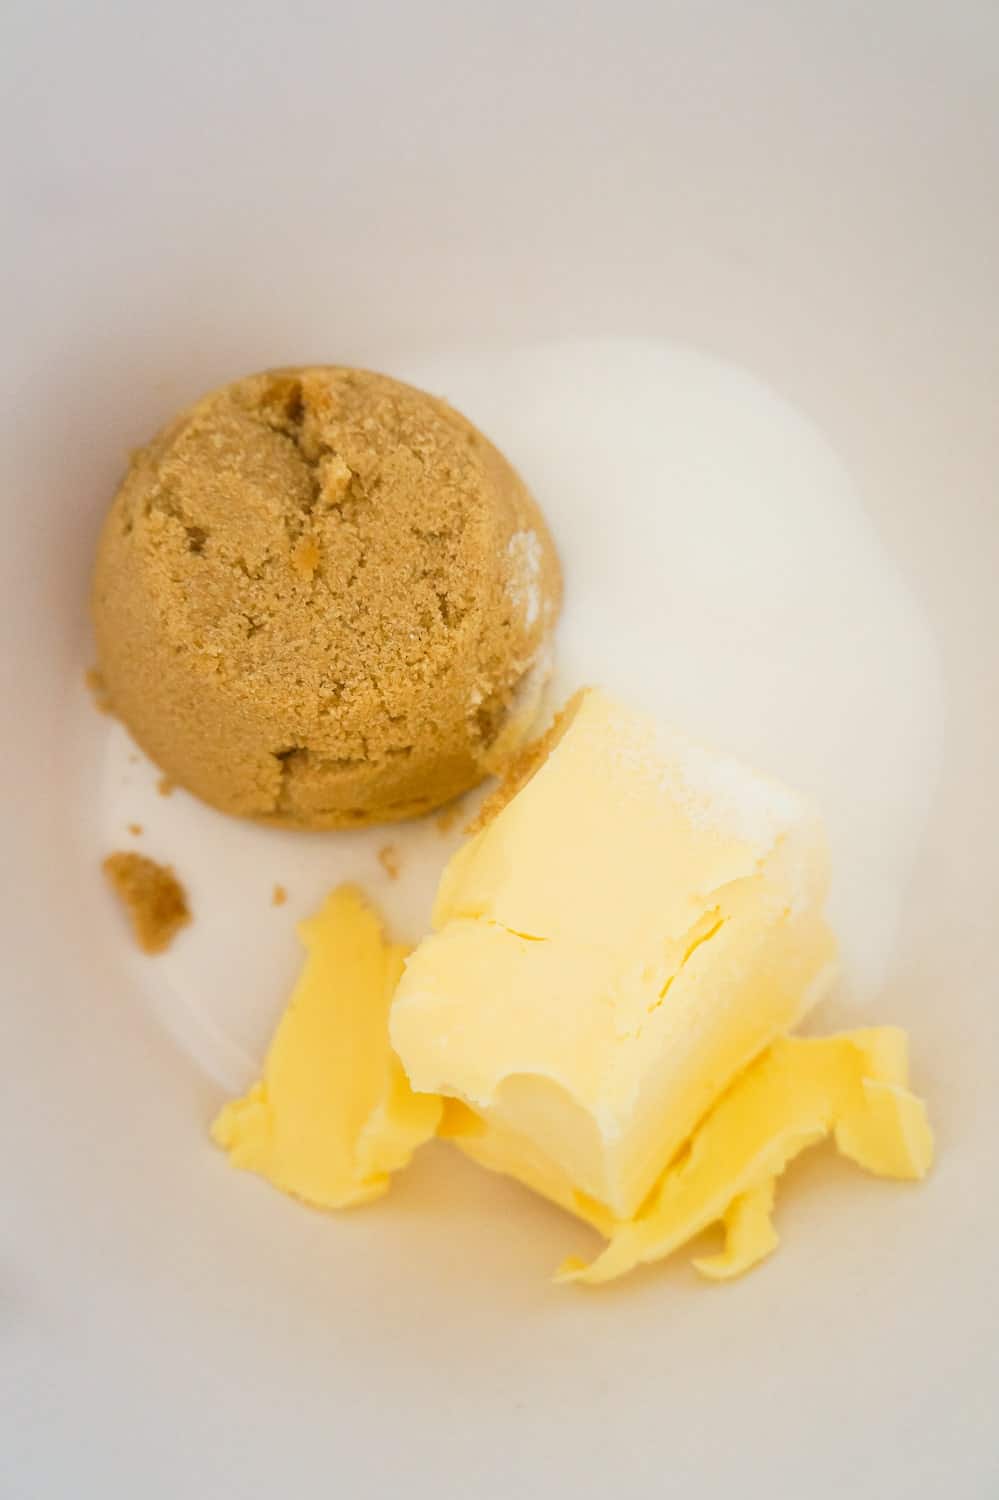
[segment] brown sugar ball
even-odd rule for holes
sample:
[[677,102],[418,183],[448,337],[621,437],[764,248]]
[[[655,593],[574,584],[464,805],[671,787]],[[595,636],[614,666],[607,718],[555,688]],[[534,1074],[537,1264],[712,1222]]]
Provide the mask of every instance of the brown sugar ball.
[[168,776],[222,811],[302,828],[337,828],[401,819],[428,811],[475,784],[527,730],[545,670],[561,596],[560,564],[542,515],[515,471],[479,431],[444,402],[382,375],[341,367],[277,370],[239,380],[197,401],[136,455],[103,527],[93,587],[93,613],[102,677],[112,708]]

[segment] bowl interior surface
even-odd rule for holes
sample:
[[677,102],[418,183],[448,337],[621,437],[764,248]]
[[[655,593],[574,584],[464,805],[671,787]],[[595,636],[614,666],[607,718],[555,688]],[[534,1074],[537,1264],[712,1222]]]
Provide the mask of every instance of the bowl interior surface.
[[[985,1496],[999,1483],[989,1415],[998,1374],[999,1300],[987,1249],[996,1236],[996,912],[999,473],[999,199],[999,14],[992,5],[768,6],[527,5],[300,8],[178,4],[163,10],[15,5],[3,103],[9,203],[2,577],[4,737],[4,1229],[0,1238],[1,1490],[14,1496],[382,1492],[583,1495],[650,1482],[709,1497],[729,1486],[817,1496]],[[156,799],[152,773],[86,699],[87,585],[96,532],[128,451],[201,390],[250,369],[312,359],[381,367],[445,391],[500,440],[553,514],[570,584],[562,679],[568,688],[592,671],[801,782],[827,807],[845,879],[835,896],[856,983],[828,1017],[896,1021],[911,1031],[914,1074],[938,1130],[939,1165],[920,1191],[874,1182],[818,1153],[795,1168],[777,1210],[783,1248],[766,1268],[728,1289],[702,1287],[682,1257],[593,1296],[551,1286],[548,1273],[581,1234],[554,1210],[435,1147],[370,1211],[328,1220],[230,1172],[205,1139],[211,1113],[252,1066],[296,962],[291,916],[268,908],[270,885],[284,879],[302,906],[356,858],[400,925],[417,927],[445,842],[413,833],[410,881],[379,886],[374,838],[329,854],[253,830],[252,844],[185,798]],[[129,815],[197,884],[204,914],[162,971],[131,955],[95,864]],[[717,554],[709,549],[696,456],[727,457]],[[715,378],[727,382],[716,441],[695,396]],[[683,404],[685,443],[648,441]],[[774,613],[753,610],[745,578],[765,578]],[[733,509],[740,475],[753,475],[752,507]],[[644,590],[627,599],[631,537]],[[783,650],[794,617],[812,632]],[[771,415],[738,427],[754,401]]]

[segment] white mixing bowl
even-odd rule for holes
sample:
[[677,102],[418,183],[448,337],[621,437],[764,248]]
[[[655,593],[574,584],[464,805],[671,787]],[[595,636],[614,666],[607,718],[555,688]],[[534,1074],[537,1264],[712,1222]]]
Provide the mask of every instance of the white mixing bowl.
[[[850,0],[385,3],[15,3],[8,7],[3,67],[5,334],[2,581],[3,825],[0,1290],[0,1492],[12,1500],[99,1497],[441,1496],[749,1495],[974,1500],[999,1492],[997,1211],[999,684],[999,10],[993,0]],[[571,590],[583,587],[567,479],[519,408],[488,397],[483,369],[523,370],[524,347],[585,340],[591,383],[596,339],[699,349],[779,396],[788,431],[813,433],[863,512],[885,579],[919,623],[921,668],[891,667],[876,610],[865,633],[843,615],[858,698],[831,715],[857,794],[830,793],[852,838],[846,897],[870,912],[860,850],[879,861],[897,764],[922,768],[898,926],[874,988],[850,1015],[905,1024],[939,1139],[939,1165],[920,1190],[876,1183],[823,1158],[796,1169],[777,1210],[784,1246],[764,1270],[725,1290],[703,1288],[683,1260],[594,1295],[551,1286],[546,1274],[580,1235],[559,1213],[434,1148],[378,1208],[333,1220],[305,1212],[228,1168],[204,1137],[230,1071],[277,1011],[296,962],[289,916],[268,909],[269,888],[294,864],[305,904],[345,861],[227,825],[181,796],[157,803],[148,771],[86,700],[88,574],[97,528],[128,451],[202,389],[256,367],[313,360],[454,373],[451,396],[501,439],[554,513]],[[198,916],[172,970],[133,956],[96,864],[138,806],[157,844],[190,878]],[[612,493],[607,506],[635,529],[673,496]],[[717,719],[736,741],[744,724],[718,674]],[[668,634],[679,682],[702,637]],[[818,786],[825,761],[814,734],[795,739]],[[878,710],[888,695],[915,708],[909,732]],[[805,689],[781,703],[787,719],[815,722]],[[775,426],[757,480],[781,466]]]

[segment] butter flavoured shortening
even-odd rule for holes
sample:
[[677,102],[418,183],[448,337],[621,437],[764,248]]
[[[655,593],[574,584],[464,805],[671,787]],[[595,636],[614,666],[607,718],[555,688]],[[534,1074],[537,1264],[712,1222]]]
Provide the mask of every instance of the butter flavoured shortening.
[[822,915],[829,866],[820,821],[799,797],[725,757],[705,750],[592,690],[580,696],[548,758],[519,794],[452,861],[441,882],[433,933],[410,956],[391,1011],[391,1038],[414,1088],[459,1100],[489,1129],[453,1132],[468,1153],[504,1168],[569,1207],[580,1193],[616,1220],[630,1217],[718,1094],[774,1038],[794,1025],[834,974],[835,943]]
[[841,1154],[876,1175],[918,1180],[932,1164],[933,1140],[923,1104],[909,1089],[906,1036],[889,1026],[818,1038],[787,1036],[836,974],[835,943],[823,914],[829,864],[821,822],[802,799],[786,788],[590,690],[573,700],[545,744],[549,753],[460,851],[441,877],[432,932],[410,955],[389,941],[357,891],[342,887],[301,930],[309,955],[257,1085],[221,1112],[213,1132],[235,1165],[256,1171],[284,1190],[322,1208],[346,1207],[378,1197],[419,1145],[438,1133],[486,1168],[513,1176],[598,1230],[607,1244],[592,1260],[566,1259],[557,1279],[598,1284],[670,1254],[716,1224],[722,1245],[693,1262],[705,1277],[724,1280],[750,1269],[777,1246],[773,1212],[777,1180],[799,1152],[830,1137]]

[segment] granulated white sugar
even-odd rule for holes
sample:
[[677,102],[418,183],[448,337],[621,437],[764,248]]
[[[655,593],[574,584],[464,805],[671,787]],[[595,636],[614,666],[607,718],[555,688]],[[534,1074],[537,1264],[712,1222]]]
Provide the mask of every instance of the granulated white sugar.
[[531,627],[537,619],[540,606],[540,580],[542,560],[542,550],[540,541],[535,531],[517,531],[510,539],[507,549],[511,562],[509,593],[515,608],[523,612],[525,627]]

